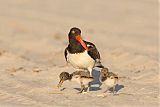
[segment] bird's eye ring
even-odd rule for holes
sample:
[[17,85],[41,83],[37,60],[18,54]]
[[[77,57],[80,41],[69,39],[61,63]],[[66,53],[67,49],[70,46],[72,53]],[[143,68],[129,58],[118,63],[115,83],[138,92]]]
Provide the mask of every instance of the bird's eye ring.
[[76,33],[74,32],[76,31],[71,31],[72,34]]

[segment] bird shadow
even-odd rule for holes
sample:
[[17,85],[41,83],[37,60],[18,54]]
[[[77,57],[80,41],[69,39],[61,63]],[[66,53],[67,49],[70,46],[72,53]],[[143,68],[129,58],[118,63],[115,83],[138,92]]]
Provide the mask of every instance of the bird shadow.
[[79,91],[81,91],[81,88],[73,88]]
[[[100,71],[95,69],[94,70],[93,68],[92,75],[94,78],[95,79],[91,82],[91,86],[89,90],[91,91],[95,91],[100,90],[102,89],[100,88],[102,84],[99,80],[100,75]],[[116,84],[115,89],[116,93],[117,92],[123,88],[124,88],[124,85]]]
[[[115,90],[116,94],[117,92],[123,88],[124,88],[124,85],[122,85],[116,84],[114,92]],[[112,92],[113,90],[113,88],[110,88],[109,91]]]
[[[99,80],[100,75],[100,71],[95,69],[93,69],[92,74],[92,75],[94,79],[90,84],[91,86],[89,89],[89,91],[97,91],[102,89],[100,88],[102,84]],[[116,84],[115,88],[115,92],[117,92],[123,88],[124,88],[124,85]],[[82,89],[80,88],[73,88],[79,91]],[[113,90],[111,89],[113,88],[109,89],[109,90]]]
[[[92,82],[90,82],[91,87],[89,87],[89,91],[94,91],[101,90],[100,86],[102,85],[100,81],[99,80],[100,75],[100,71],[93,69],[92,74],[92,75],[94,79]],[[73,88],[79,91],[82,89],[80,88]]]
[[[90,87],[89,91],[94,91],[101,90],[101,88],[99,87]],[[73,88],[76,90],[81,91],[81,88]]]
[[116,93],[117,92],[125,87],[123,86],[125,85],[122,85],[116,84],[115,89]]
[[67,88],[63,88],[61,89],[59,90],[62,91],[63,91]]
[[91,86],[89,90],[92,91],[94,91],[101,90],[100,86],[102,85],[100,81],[99,80],[100,75],[100,71],[99,71],[95,69],[93,69],[92,74],[92,75],[94,79],[90,84]]

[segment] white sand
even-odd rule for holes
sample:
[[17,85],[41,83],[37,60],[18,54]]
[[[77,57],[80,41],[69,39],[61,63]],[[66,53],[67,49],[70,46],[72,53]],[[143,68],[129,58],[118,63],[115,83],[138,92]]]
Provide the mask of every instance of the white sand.
[[[160,86],[158,52],[158,1],[154,0],[82,0],[63,0],[65,1],[57,0],[0,0],[0,81],[0,107],[118,107],[116,106],[125,107],[155,107],[159,105],[160,96],[159,94]],[[63,86],[65,89],[61,91],[55,87],[59,80],[58,75],[63,71],[73,72],[75,70],[70,66],[63,66],[66,64],[63,54],[64,49],[68,42],[67,34],[72,26],[81,27],[83,38],[94,43],[95,43],[101,54],[103,64],[110,69],[110,71],[117,73],[121,77],[119,81],[119,89],[118,93],[125,93],[118,96],[109,95],[105,98],[95,96],[101,92],[106,88],[102,86],[102,90],[92,90],[88,95],[75,94],[79,91],[74,88],[79,88],[80,86],[73,82],[65,82]]]

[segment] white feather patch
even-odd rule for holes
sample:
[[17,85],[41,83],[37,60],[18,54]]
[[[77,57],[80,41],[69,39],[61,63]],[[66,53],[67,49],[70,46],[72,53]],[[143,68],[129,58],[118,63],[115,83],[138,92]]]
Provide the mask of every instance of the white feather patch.
[[75,68],[80,69],[84,69],[93,68],[95,63],[94,59],[93,59],[88,55],[87,51],[82,52],[84,53],[70,54],[68,54],[67,57],[67,61]]
[[116,79],[113,79],[107,78],[104,82],[105,85],[107,85],[107,87],[114,87],[116,84]]

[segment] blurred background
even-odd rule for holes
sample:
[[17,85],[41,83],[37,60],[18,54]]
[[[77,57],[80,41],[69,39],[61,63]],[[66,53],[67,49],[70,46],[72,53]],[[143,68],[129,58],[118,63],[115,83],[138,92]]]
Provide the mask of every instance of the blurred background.
[[[159,105],[160,95],[159,65],[158,54],[159,47],[158,42],[159,42],[158,31],[158,0],[0,0],[0,107],[70,107],[92,107],[90,106],[99,107],[107,107],[105,106],[114,107],[120,105],[124,107],[155,107]],[[78,92],[75,88],[81,87],[79,85],[71,82],[65,83],[63,92],[56,88],[59,80],[58,76],[61,72],[66,71],[72,73],[75,69],[69,66],[64,66],[66,63],[64,56],[64,50],[68,44],[68,33],[72,27],[79,27],[81,30],[83,39],[94,43],[100,52],[103,65],[109,68],[109,71],[113,72],[122,78],[118,82],[119,86],[124,86],[117,92],[123,94],[119,96],[108,96],[104,98],[100,98],[96,96],[97,93],[101,93],[103,89],[95,91],[91,91],[89,95],[84,95],[74,94]],[[98,71],[94,70],[98,75]]]
[[68,43],[68,33],[71,27],[79,27],[82,31],[82,36],[84,39],[95,43],[101,54],[104,63],[109,64],[114,59],[105,60],[111,57],[109,56],[114,54],[120,55],[125,50],[126,53],[130,52],[134,55],[143,54],[153,59],[158,61],[158,0],[100,0],[102,1],[96,0],[0,0],[0,49],[3,50],[9,51],[15,54],[37,63],[42,63],[54,65],[63,65],[62,61],[66,62],[63,57],[63,52]]

